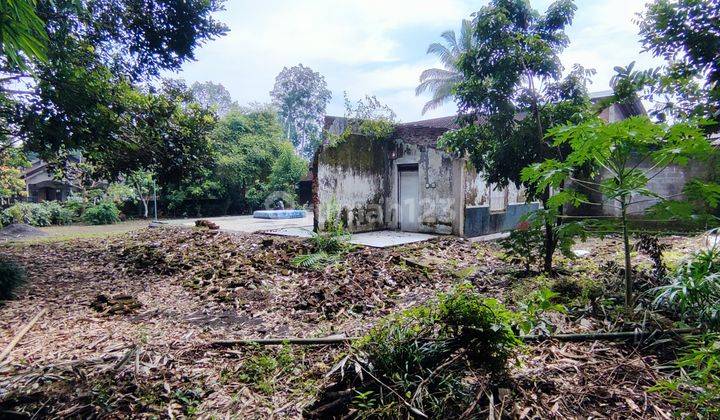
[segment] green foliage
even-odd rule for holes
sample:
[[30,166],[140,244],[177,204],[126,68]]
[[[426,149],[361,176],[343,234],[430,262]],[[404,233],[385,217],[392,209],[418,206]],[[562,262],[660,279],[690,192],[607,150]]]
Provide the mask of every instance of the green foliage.
[[473,36],[473,24],[471,20],[465,18],[461,24],[461,29],[458,37],[453,30],[445,31],[441,36],[446,43],[433,43],[428,46],[427,53],[436,55],[442,63],[444,69],[433,68],[424,70],[420,76],[420,83],[416,89],[416,95],[420,95],[426,91],[430,91],[433,98],[423,106],[422,114],[439,107],[452,98],[455,85],[462,80],[462,75],[458,67],[458,62],[462,55],[471,48]]
[[53,225],[68,225],[72,223],[74,215],[72,210],[66,207],[64,204],[57,201],[47,201],[39,204],[47,210],[49,214],[50,222]]
[[120,220],[119,216],[120,212],[114,202],[106,201],[102,201],[99,203],[91,206],[86,209],[82,217],[84,222],[88,224],[95,225],[113,224],[119,222]]
[[[221,8],[221,2],[216,0],[173,3],[153,0],[143,2],[142,6],[131,0],[97,0],[90,3],[71,0],[34,2],[42,31],[47,34],[46,61],[27,56],[27,71],[9,66],[1,84],[19,83],[31,87],[15,96],[15,89],[3,89],[8,95],[8,104],[3,104],[0,110],[12,135],[23,140],[28,149],[38,153],[43,160],[62,160],[75,151],[82,150],[85,158],[100,165],[105,175],[113,175],[153,163],[163,167],[172,166],[169,162],[182,156],[189,160],[202,157],[203,153],[194,154],[187,146],[190,140],[203,141],[193,128],[194,122],[170,114],[162,102],[142,99],[135,82],[149,82],[163,71],[179,69],[184,62],[193,58],[193,49],[201,43],[226,33],[226,27],[215,20],[212,14]],[[160,178],[175,181],[191,167],[191,163],[169,175],[161,174]],[[195,116],[204,112],[188,107],[173,112]],[[22,24],[19,20],[11,19],[12,24]],[[3,25],[3,29],[12,29],[13,25]],[[13,39],[2,34],[3,41]],[[4,57],[12,50],[2,50]],[[154,96],[148,89],[145,96]]]
[[234,110],[238,109],[238,105],[232,99],[231,95],[223,85],[219,83],[208,82],[194,82],[190,88],[194,100],[205,108],[210,109],[218,115],[218,117],[222,117]]
[[[525,183],[530,199],[541,199],[546,209],[557,211],[555,203],[549,203],[550,190],[523,181],[521,175],[522,168],[550,159],[557,159],[565,153],[564,148],[550,147],[551,138],[547,136],[547,129],[561,123],[583,121],[593,111],[586,88],[589,77],[595,72],[578,65],[563,79],[559,55],[569,42],[564,30],[572,22],[576,8],[572,0],[559,0],[551,3],[544,15],[531,8],[530,2],[520,1],[493,0],[476,13],[473,22],[473,39],[470,49],[461,55],[457,65],[462,73],[462,80],[454,87],[460,110],[458,121],[460,128],[446,133],[439,139],[439,145],[459,155],[466,155],[478,171],[491,183],[505,186],[512,182],[518,185]],[[557,241],[553,227],[548,225],[544,228],[546,248],[543,268],[547,273],[552,271],[552,259]]]
[[72,219],[76,219],[80,217],[84,211],[86,204],[84,198],[78,195],[71,194],[63,204],[63,207],[69,211]]
[[708,334],[698,338],[690,338],[688,344],[675,364],[680,370],[680,375],[675,378],[661,381],[649,390],[661,393],[668,400],[679,408],[677,414],[682,417],[715,418],[720,416],[720,334]]
[[547,257],[548,251],[546,244],[547,237],[545,233],[545,229],[550,229],[553,242],[549,258],[551,258],[558,249],[566,257],[571,259],[575,258],[572,248],[578,238],[585,239],[586,235],[583,222],[559,222],[558,210],[554,209],[537,209],[525,215],[520,223],[501,244],[512,260],[521,262],[527,274],[530,270],[531,266],[542,257]]
[[[705,158],[714,151],[697,124],[690,122],[671,125],[653,123],[647,116],[639,116],[612,123],[608,123],[599,118],[590,119],[582,123],[558,126],[548,131],[555,147],[570,147],[569,151],[564,160],[552,159],[526,167],[522,172],[522,180],[543,189],[562,189],[561,193],[555,196],[554,205],[588,203],[588,198],[579,191],[564,187],[570,182],[574,183],[576,188],[584,188],[602,194],[602,200],[612,202],[620,209],[625,259],[625,291],[626,309],[630,309],[633,303],[633,286],[628,227],[629,207],[641,200],[654,199],[662,202],[666,199],[648,188],[649,180],[672,164],[686,165],[691,158]],[[575,177],[582,168],[590,171],[587,177]],[[641,168],[639,162],[649,162],[653,164],[648,168]]]
[[36,0],[1,0],[0,5],[0,53],[6,57],[10,64],[23,69],[28,68],[26,60],[35,60],[41,62],[46,62],[47,58],[46,50],[47,36],[43,21],[36,13]]
[[308,171],[307,163],[293,151],[292,145],[283,138],[282,131],[277,114],[274,110],[267,107],[241,111],[248,113],[231,112],[221,120],[212,135],[213,144],[215,151],[215,168],[212,177],[216,179],[220,187],[220,195],[227,200],[229,209],[236,211],[245,211],[262,207],[267,197],[272,194],[281,194],[284,201],[288,202],[288,196],[294,196],[296,185]]
[[295,365],[296,357],[292,350],[289,346],[283,346],[279,351],[263,351],[257,354],[254,354],[245,360],[239,372],[238,378],[241,382],[249,384],[258,391],[271,395],[275,389],[275,384],[277,376],[290,371]]
[[526,221],[522,221],[515,228],[506,239],[502,240],[500,244],[505,251],[510,257],[512,262],[516,261],[521,263],[526,273],[529,273],[532,265],[536,263],[542,257],[544,248],[544,235],[541,228],[535,226]]
[[23,223],[38,227],[50,226],[52,223],[52,217],[49,208],[44,204],[20,202],[13,205],[6,209],[2,213],[2,224],[6,225],[14,223]]
[[720,249],[714,247],[693,254],[686,262],[678,266],[674,272],[669,276],[670,284],[657,288],[657,295],[654,302],[655,305],[677,313],[686,321],[696,321],[713,328],[720,328]]
[[354,103],[350,99],[346,91],[344,94],[346,111],[344,116],[346,125],[340,134],[330,133],[325,133],[327,138],[327,146],[333,147],[345,141],[352,136],[363,136],[373,140],[379,141],[388,139],[392,135],[395,130],[396,122],[396,115],[390,107],[382,103],[374,96],[366,95],[365,100],[361,99]]
[[326,222],[323,230],[319,232],[311,232],[310,242],[313,244],[313,252],[297,256],[290,262],[296,266],[318,269],[340,261],[342,257],[353,249],[353,245],[349,243],[351,235],[346,230],[340,218],[336,200],[333,198],[327,205],[325,209],[326,213]]
[[720,48],[720,34],[717,23],[717,17],[720,12],[720,3],[713,0],[653,0],[647,4],[646,8],[639,21],[641,41],[644,48],[656,56],[664,58],[667,63],[651,85],[650,94],[663,96],[661,112],[682,118],[688,117],[704,117],[713,119],[715,123],[711,130],[716,131],[720,128],[720,112],[720,62],[716,53]]
[[15,262],[0,255],[0,300],[6,300],[11,299],[14,295],[14,291],[26,281],[26,274],[24,269]]
[[[412,414],[438,418],[443,416],[456,417],[463,412],[476,396],[478,387],[487,386],[484,382],[465,381],[469,377],[482,377],[497,381],[505,375],[508,362],[519,342],[510,327],[514,315],[494,299],[486,299],[477,294],[468,283],[440,296],[437,301],[386,318],[355,344],[351,353],[337,368],[343,370],[345,365],[355,364],[355,372],[362,371],[362,375],[370,374],[375,378],[360,382],[361,386],[356,388],[352,408],[359,410],[360,416],[394,418],[403,417]],[[344,378],[352,376],[346,371]]]
[[552,326],[543,315],[548,312],[552,312],[567,313],[567,307],[554,301],[561,295],[547,288],[543,288],[534,292],[521,303],[519,308],[518,319],[515,323],[524,334],[528,334],[532,332],[540,332],[547,335],[552,333]]
[[0,201],[9,200],[18,197],[27,197],[27,191],[24,179],[22,177],[22,167],[29,166],[29,162],[26,157],[21,148],[12,146],[12,140],[6,138],[0,132]]

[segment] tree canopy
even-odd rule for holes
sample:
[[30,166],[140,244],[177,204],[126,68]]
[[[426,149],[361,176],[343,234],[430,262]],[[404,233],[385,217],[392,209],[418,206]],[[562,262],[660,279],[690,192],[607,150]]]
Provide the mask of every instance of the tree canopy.
[[228,90],[221,84],[208,81],[206,82],[197,82],[193,83],[190,89],[195,101],[205,107],[210,108],[220,117],[222,117],[232,110],[238,108],[237,103],[232,98]]
[[[559,58],[560,53],[569,42],[564,30],[572,21],[576,8],[572,0],[559,0],[551,3],[544,15],[536,12],[526,0],[493,0],[474,15],[473,41],[469,49],[459,57],[458,67],[462,73],[462,79],[455,87],[460,113],[458,120],[460,129],[446,133],[438,144],[454,152],[467,155],[475,167],[489,182],[502,186],[512,182],[518,185],[522,183],[521,172],[526,166],[557,156],[562,150],[552,147],[546,137],[547,129],[555,124],[581,120],[591,108],[586,88],[591,71],[576,65],[565,79],[560,80],[563,68]],[[545,205],[545,271],[552,270],[552,256],[560,239],[557,209],[549,209]],[[546,204],[550,196],[549,190],[528,185],[530,196],[539,198]]]
[[674,118],[702,117],[714,120],[715,124],[704,127],[709,131],[720,131],[720,26],[717,21],[720,14],[720,2],[713,0],[654,0],[647,5],[639,20],[641,41],[645,50],[666,60],[666,65],[662,68],[631,72],[626,75],[622,74],[623,67],[618,69],[621,77],[645,88],[646,99],[656,102],[655,114],[663,119]]
[[308,159],[312,157],[319,144],[326,107],[331,98],[331,93],[327,88],[327,84],[323,76],[309,68],[300,64],[293,67],[283,69],[276,78],[274,87],[270,93],[273,103],[277,108],[286,133],[293,145],[300,154]]

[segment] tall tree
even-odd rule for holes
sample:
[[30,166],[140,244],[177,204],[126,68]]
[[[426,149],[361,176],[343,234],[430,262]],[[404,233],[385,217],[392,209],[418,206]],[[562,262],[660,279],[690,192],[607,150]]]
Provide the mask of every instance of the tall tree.
[[439,58],[444,68],[433,68],[424,70],[420,76],[420,83],[416,89],[416,96],[420,95],[427,91],[431,92],[433,98],[423,106],[422,114],[439,107],[453,98],[453,89],[462,79],[462,73],[458,66],[458,62],[461,56],[471,48],[473,25],[472,20],[463,20],[458,38],[453,30],[445,31],[441,36],[445,43],[433,43],[428,46],[427,53],[435,55]]
[[[462,128],[444,135],[440,143],[454,151],[467,154],[477,169],[492,183],[503,185],[513,182],[518,185],[522,183],[521,172],[524,167],[556,156],[563,151],[552,146],[546,138],[547,129],[553,125],[581,117],[589,108],[586,86],[589,71],[577,65],[566,79],[560,80],[562,69],[559,54],[569,42],[564,30],[571,22],[576,8],[572,0],[559,0],[551,4],[543,15],[531,8],[527,0],[493,0],[476,13],[472,47],[460,57],[458,64],[464,78],[456,87],[461,114],[458,120]],[[550,189],[534,189],[529,185],[530,196],[541,199],[545,209],[545,249],[544,270],[552,271],[552,257],[559,241],[557,216],[558,208],[548,208]]]
[[655,0],[648,3],[639,21],[641,41],[645,49],[667,61],[667,66],[661,71],[657,70],[652,73],[639,73],[635,80],[644,82],[650,86],[649,94],[665,97],[661,111],[681,118],[698,116],[713,119],[715,124],[709,128],[713,131],[720,131],[720,3],[716,0]]
[[285,67],[276,78],[274,88],[270,93],[273,103],[277,108],[288,138],[300,154],[308,159],[312,157],[320,142],[323,120],[327,105],[331,98],[331,93],[327,88],[327,84],[323,76],[309,68],[300,64],[290,68]]
[[209,81],[200,83],[198,82],[193,83],[190,89],[195,101],[207,108],[212,108],[219,117],[222,117],[232,110],[238,108],[237,103],[232,98],[229,92],[222,84]]
[[127,92],[137,83],[151,80],[162,71],[179,69],[183,63],[194,58],[193,51],[198,45],[225,33],[227,29],[212,17],[212,13],[222,8],[220,0],[192,0],[180,2],[168,0],[90,0],[83,2],[72,0],[38,1],[36,12],[47,34],[46,61],[23,54],[25,69],[18,66],[5,48],[0,58],[0,93],[8,99],[0,104],[0,115],[6,119],[14,141],[21,142],[40,153],[41,158],[51,160],[79,149],[93,158],[112,155],[108,149],[117,145],[127,127],[122,126]]
[[[285,137],[276,112],[270,108],[262,106],[245,109],[243,114],[234,110],[220,120],[212,135],[215,158],[215,168],[214,175],[222,187],[221,195],[225,201],[225,212],[245,212],[261,205],[267,196],[276,191],[280,191],[293,194],[297,183],[307,172],[307,163],[295,153],[292,145]],[[305,168],[299,172],[298,167]]]

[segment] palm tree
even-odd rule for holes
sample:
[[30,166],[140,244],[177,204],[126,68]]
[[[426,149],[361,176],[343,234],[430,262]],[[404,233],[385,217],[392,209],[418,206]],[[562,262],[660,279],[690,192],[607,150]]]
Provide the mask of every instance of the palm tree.
[[462,21],[459,39],[456,35],[454,30],[445,31],[441,36],[447,45],[440,43],[433,43],[428,47],[427,54],[433,54],[439,57],[445,69],[433,68],[424,70],[420,76],[420,83],[416,89],[416,95],[420,95],[426,91],[432,92],[432,99],[425,104],[422,110],[422,114],[437,108],[447,101],[452,98],[452,88],[461,81],[462,75],[457,67],[457,63],[462,53],[470,50],[472,39],[472,21],[467,19]]

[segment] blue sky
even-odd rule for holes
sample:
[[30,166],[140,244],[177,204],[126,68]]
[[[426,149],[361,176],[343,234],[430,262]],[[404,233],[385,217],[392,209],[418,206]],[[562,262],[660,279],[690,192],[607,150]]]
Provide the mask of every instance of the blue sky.
[[[351,98],[360,98],[366,94],[375,95],[393,108],[402,122],[453,114],[456,108],[451,104],[422,116],[421,109],[427,97],[415,97],[414,90],[422,69],[440,66],[434,57],[425,54],[427,45],[438,40],[441,33],[448,29],[458,30],[460,22],[488,1],[440,0],[307,0],[297,1],[275,0],[227,0],[226,7],[217,17],[229,26],[230,32],[224,37],[206,44],[196,51],[197,61],[185,64],[178,76],[189,82],[209,80],[222,83],[239,103],[267,102],[276,76],[283,67],[302,63],[323,74],[334,97],[328,108],[328,114],[343,115],[343,91],[347,91]],[[574,23],[568,32],[572,42],[562,55],[563,64],[569,69],[575,62],[598,71],[590,90],[606,90],[615,65],[625,65],[635,60],[640,68],[659,63],[649,55],[640,53],[635,14],[643,9],[645,0],[576,0],[578,8]],[[534,7],[543,12],[551,0],[531,0]]]

